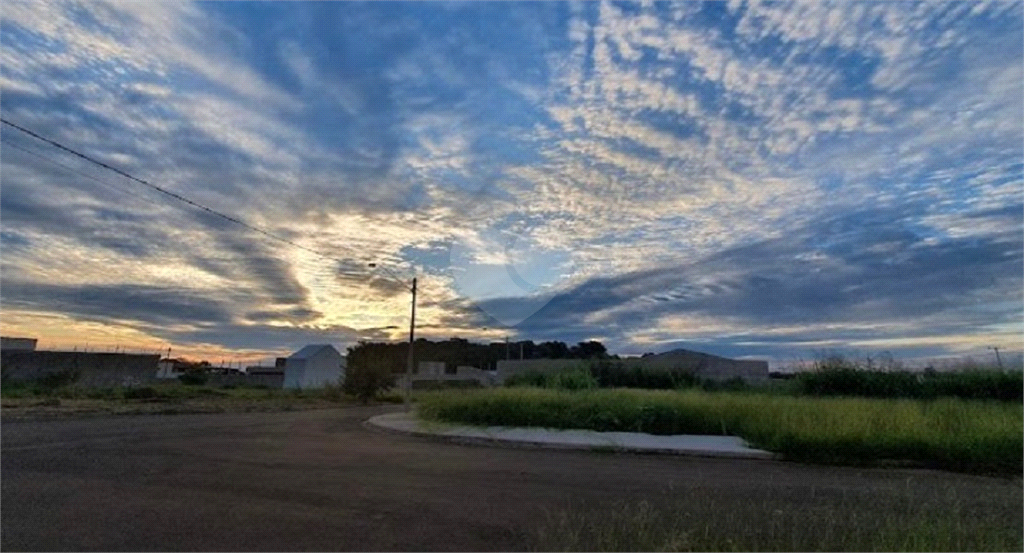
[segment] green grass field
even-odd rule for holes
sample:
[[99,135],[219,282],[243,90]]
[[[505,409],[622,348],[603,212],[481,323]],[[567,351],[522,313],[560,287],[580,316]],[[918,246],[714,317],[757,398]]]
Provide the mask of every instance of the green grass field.
[[795,397],[778,394],[614,389],[594,389],[573,392],[525,387],[474,391],[418,394],[419,414],[426,419],[480,425],[519,426],[674,434],[736,435],[757,447],[782,454],[786,459],[825,463],[871,465],[893,461],[966,472],[1022,473],[1024,444],[1024,406],[1016,403],[945,398],[933,400]]

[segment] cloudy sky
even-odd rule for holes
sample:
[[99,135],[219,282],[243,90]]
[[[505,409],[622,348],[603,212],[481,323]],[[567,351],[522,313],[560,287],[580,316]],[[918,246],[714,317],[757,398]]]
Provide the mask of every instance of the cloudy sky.
[[5,335],[37,336],[41,347],[167,348],[197,356],[264,357],[316,341],[346,346],[360,339],[401,339],[408,323],[409,292],[394,278],[419,278],[418,332],[431,338],[603,340],[614,353],[635,354],[683,346],[724,355],[769,358],[777,365],[822,351],[891,352],[898,357],[987,356],[989,345],[1019,351],[1024,324],[1024,120],[1024,8],[1020,2],[662,3],[346,3],[10,2],[2,10],[0,64],[3,118],[292,243],[276,240],[186,205],[3,125],[0,255],[0,324]]

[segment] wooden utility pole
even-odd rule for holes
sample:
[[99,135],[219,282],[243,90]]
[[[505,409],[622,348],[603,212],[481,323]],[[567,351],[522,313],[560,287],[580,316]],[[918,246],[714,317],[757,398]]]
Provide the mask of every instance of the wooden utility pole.
[[411,380],[414,369],[414,352],[416,303],[417,285],[417,280],[414,276],[412,280],[412,300],[408,355],[406,377],[403,401],[407,412],[410,408],[410,396],[412,384]]

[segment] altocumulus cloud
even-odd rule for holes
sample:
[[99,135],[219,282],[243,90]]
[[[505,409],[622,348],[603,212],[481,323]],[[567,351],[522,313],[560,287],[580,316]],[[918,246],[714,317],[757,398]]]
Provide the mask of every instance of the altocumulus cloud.
[[[910,356],[981,353],[986,346],[1017,347],[1022,329],[1022,128],[1024,22],[1020,2],[665,3],[345,3],[89,3],[11,1],[0,16],[3,117],[303,246],[279,243],[185,206],[4,127],[1,258],[3,332],[27,333],[66,347],[67,337],[32,323],[60,314],[63,327],[98,328],[137,342],[271,354],[314,340],[345,344],[363,338],[399,337],[408,305],[403,286],[367,269],[369,261],[421,279],[423,328],[426,336],[498,336],[492,315],[535,301],[518,286],[494,281],[486,298],[464,297],[441,249],[463,244],[484,279],[511,263],[555,296],[508,333],[536,339],[603,339],[616,351],[635,353],[695,343],[712,352],[779,359],[821,347],[889,349]],[[529,255],[509,256],[494,237],[512,237]]]

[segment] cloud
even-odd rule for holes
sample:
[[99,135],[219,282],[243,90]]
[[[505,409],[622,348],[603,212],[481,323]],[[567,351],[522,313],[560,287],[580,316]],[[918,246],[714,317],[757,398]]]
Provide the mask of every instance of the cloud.
[[[664,342],[678,341],[684,333],[726,344],[741,341],[729,336],[772,336],[780,325],[797,331],[781,340],[799,343],[812,336],[818,341],[829,335],[836,344],[892,340],[914,336],[946,336],[956,343],[961,335],[983,335],[996,325],[1019,322],[1020,305],[1006,298],[1019,297],[1023,283],[1020,272],[1024,246],[1019,230],[1008,230],[981,238],[974,237],[931,243],[908,227],[906,214],[896,209],[843,214],[819,220],[783,238],[727,249],[695,262],[687,262],[606,278],[594,278],[556,298],[521,328],[527,333],[552,331],[566,326],[582,333],[608,332],[614,341],[626,347],[649,328],[661,329]],[[971,213],[972,219],[996,219],[1006,216],[1006,211]]]
[[[198,343],[269,349],[334,328],[348,340],[363,330],[393,326],[409,308],[405,285],[367,270],[370,261],[421,278],[424,328],[440,337],[495,324],[485,315],[529,299],[495,279],[496,296],[474,306],[433,252],[438,244],[465,244],[479,262],[502,268],[508,257],[495,237],[515,236],[562,295],[518,329],[566,341],[602,337],[628,348],[676,344],[679,333],[694,332],[703,342],[746,354],[781,351],[790,344],[894,343],[911,336],[931,345],[939,335],[959,349],[985,333],[1002,336],[1021,310],[999,298],[1017,297],[1021,224],[1024,22],[1018,3],[902,3],[378,4],[174,4],[14,2],[0,16],[5,117],[167,188],[293,241],[307,250],[262,238],[5,129],[1,204],[4,301],[55,314],[65,308],[45,296],[70,297],[84,289],[91,301],[66,308],[77,317],[95,317],[95,303],[122,290],[160,309],[180,294],[187,306],[207,297],[222,329],[193,328],[185,316],[124,312],[134,330]],[[63,168],[15,148],[27,148],[67,166]]]

